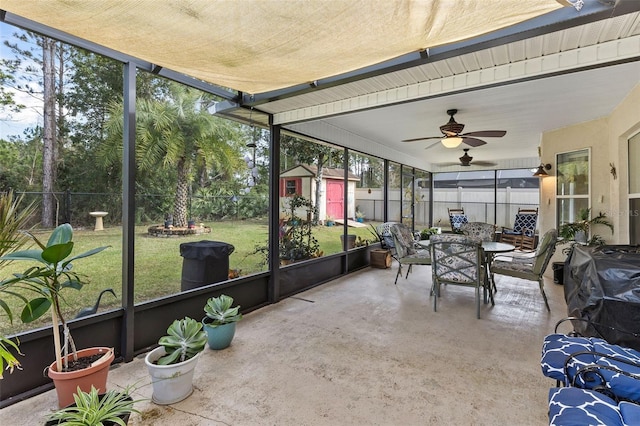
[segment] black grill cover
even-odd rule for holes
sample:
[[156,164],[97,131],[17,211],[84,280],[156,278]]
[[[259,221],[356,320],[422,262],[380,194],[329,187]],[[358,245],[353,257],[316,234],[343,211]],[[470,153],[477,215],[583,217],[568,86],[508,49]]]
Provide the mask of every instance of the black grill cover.
[[640,248],[635,246],[611,245],[596,247],[576,246],[564,266],[564,289],[569,315],[591,321],[592,325],[582,321],[573,321],[574,329],[584,335],[592,337],[602,337],[610,343],[616,344],[640,350]]

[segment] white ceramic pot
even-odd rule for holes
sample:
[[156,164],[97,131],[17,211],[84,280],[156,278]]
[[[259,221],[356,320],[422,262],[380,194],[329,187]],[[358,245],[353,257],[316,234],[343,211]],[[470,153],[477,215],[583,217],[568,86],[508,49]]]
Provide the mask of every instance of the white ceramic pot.
[[152,380],[153,390],[152,399],[154,403],[161,405],[167,405],[181,401],[188,397],[193,391],[193,377],[195,368],[198,360],[202,352],[190,359],[180,363],[168,365],[159,365],[152,363],[166,354],[164,347],[160,346],[147,354],[145,358],[145,362]]

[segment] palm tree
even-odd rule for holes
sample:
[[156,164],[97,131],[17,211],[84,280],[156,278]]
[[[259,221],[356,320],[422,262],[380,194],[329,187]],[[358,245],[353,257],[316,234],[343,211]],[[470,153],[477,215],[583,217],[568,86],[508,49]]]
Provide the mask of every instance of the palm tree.
[[[240,134],[238,125],[210,114],[206,108],[207,101],[201,92],[174,83],[170,85],[169,96],[165,99],[139,99],[136,108],[136,160],[138,169],[142,172],[149,172],[161,167],[176,171],[176,182],[173,217],[175,226],[184,228],[187,224],[187,204],[190,184],[195,175],[202,175],[203,170],[209,173],[214,170],[218,175],[213,178],[232,176],[232,172],[245,164],[240,155]],[[106,126],[108,134],[107,141],[100,149],[99,155],[105,165],[115,164],[120,161],[122,153],[122,102],[117,102],[110,107],[110,117]]]

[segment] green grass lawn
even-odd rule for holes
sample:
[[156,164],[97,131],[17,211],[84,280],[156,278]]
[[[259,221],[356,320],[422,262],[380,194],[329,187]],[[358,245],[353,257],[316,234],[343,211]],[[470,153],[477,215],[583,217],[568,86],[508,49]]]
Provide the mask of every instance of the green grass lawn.
[[[135,242],[135,299],[136,303],[175,293],[180,292],[183,259],[180,255],[179,245],[186,242],[205,240],[221,241],[232,244],[235,249],[229,260],[231,269],[241,270],[241,276],[262,271],[260,263],[263,259],[260,254],[252,254],[257,245],[266,245],[268,230],[267,222],[237,220],[231,221],[206,223],[211,229],[211,233],[183,237],[161,238],[147,236],[147,225],[136,227]],[[63,292],[64,299],[63,308],[66,319],[72,319],[80,309],[93,305],[99,293],[106,288],[112,288],[117,295],[116,299],[110,294],[104,294],[100,310],[119,307],[122,288],[122,227],[112,227],[96,233],[91,229],[74,229],[74,253],[80,253],[98,246],[110,246],[108,249],[91,257],[77,260],[74,264],[74,270],[83,275],[88,284],[80,291],[70,289]],[[320,245],[320,250],[326,255],[340,252],[342,248],[340,236],[344,227],[340,226],[329,227],[318,226],[313,228],[313,233]],[[0,333],[9,334],[49,324],[50,318],[48,314],[36,324],[20,324],[17,299],[1,295],[2,299],[14,307],[14,313],[18,318],[12,326],[4,315],[0,316]],[[0,278],[5,279],[15,272],[22,272],[32,265],[25,262],[13,262],[2,269]],[[362,228],[349,228],[348,232],[369,240],[374,239],[367,226]],[[46,242],[50,231],[36,233],[38,238]]]

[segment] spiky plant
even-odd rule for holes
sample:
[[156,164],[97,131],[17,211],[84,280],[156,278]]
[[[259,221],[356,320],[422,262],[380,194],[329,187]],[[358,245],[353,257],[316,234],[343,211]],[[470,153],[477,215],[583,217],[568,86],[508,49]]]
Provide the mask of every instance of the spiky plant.
[[165,348],[166,355],[157,360],[157,365],[167,365],[174,364],[188,360],[204,350],[207,340],[206,334],[202,329],[203,327],[201,323],[189,317],[185,317],[172,323],[167,330],[167,335],[160,338],[158,343]]
[[[16,197],[12,191],[8,191],[0,194],[0,257],[13,250],[17,250],[21,248],[30,241],[28,235],[21,231],[28,230],[29,222],[36,210],[36,206],[33,202],[25,206],[23,200],[24,196]],[[11,349],[16,353],[22,355],[18,348],[19,342],[0,335],[0,379],[2,379],[6,363],[6,369],[11,373],[16,368],[21,369],[21,364],[12,352]],[[9,309],[8,305],[0,298],[0,306],[6,313]],[[0,269],[9,262],[8,261],[0,260]],[[10,322],[12,321],[12,316],[8,315]]]
[[60,410],[49,416],[49,420],[56,421],[60,424],[75,426],[91,426],[112,424],[116,424],[122,426],[126,426],[125,417],[131,414],[132,412],[139,413],[133,406],[135,402],[131,397],[128,388],[121,392],[109,391],[101,396],[93,385],[90,392],[84,392],[78,387],[77,393],[74,396],[75,404]]
[[208,324],[214,327],[221,325],[238,321],[242,319],[242,315],[239,311],[240,306],[236,306],[235,308],[230,308],[233,303],[233,298],[224,294],[217,297],[213,297],[208,300],[204,308],[207,317],[212,320]]

